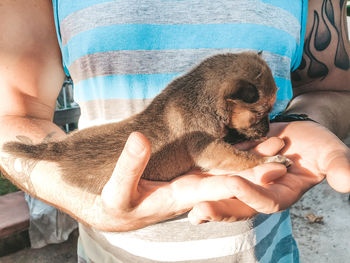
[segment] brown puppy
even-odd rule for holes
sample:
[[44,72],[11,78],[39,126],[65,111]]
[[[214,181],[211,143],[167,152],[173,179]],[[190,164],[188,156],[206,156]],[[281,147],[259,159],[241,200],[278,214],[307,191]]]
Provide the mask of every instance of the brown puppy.
[[48,160],[58,163],[63,171],[63,176],[69,183],[83,187],[88,191],[99,194],[111,175],[117,160],[130,133],[138,130],[150,140],[152,148],[152,154],[149,162],[143,174],[143,178],[154,180],[170,180],[186,172],[195,167],[199,167],[205,170],[216,169],[229,171],[246,169],[265,162],[278,161],[288,164],[288,160],[284,157],[274,158],[266,158],[244,151],[238,150],[230,144],[245,140],[257,139],[267,135],[269,128],[269,121],[268,114],[274,105],[277,89],[271,72],[265,61],[258,54],[245,52],[238,54],[224,54],[216,55],[205,60],[188,73],[172,81],[152,102],[144,111],[121,122],[97,126],[74,132],[62,141],[44,143],[36,145],[28,145],[16,142],[7,143],[4,147],[5,151],[19,157]]

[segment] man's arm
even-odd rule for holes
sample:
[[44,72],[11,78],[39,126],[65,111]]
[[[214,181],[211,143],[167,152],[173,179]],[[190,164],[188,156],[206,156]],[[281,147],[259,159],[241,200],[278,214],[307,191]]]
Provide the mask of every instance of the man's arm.
[[[52,5],[50,1],[36,1],[32,0],[10,1],[1,1],[0,10],[0,124],[0,150],[5,142],[19,140],[29,143],[35,143],[65,136],[64,132],[52,122],[56,100],[64,80],[64,73],[53,18]],[[84,198],[82,193],[65,184],[61,179],[59,170],[53,163],[15,158],[0,151],[0,165],[4,175],[20,188],[31,195],[66,211],[77,219],[83,218],[79,201]],[[85,198],[92,204],[94,199]]]
[[294,98],[287,109],[286,113],[306,113],[311,118],[315,120],[327,128],[339,137],[343,138],[347,136],[350,129],[350,118],[344,118],[346,112],[350,112],[350,44],[348,40],[348,33],[346,15],[346,0],[340,0],[333,1],[325,0],[310,0],[308,8],[308,18],[305,37],[304,51],[301,65],[292,75]]
[[[0,94],[0,144],[20,138],[34,143],[53,137],[65,136],[64,132],[52,122],[56,99],[63,83],[64,77],[54,24],[52,17],[52,8],[49,1],[3,1],[0,7],[0,30],[1,34],[0,41],[0,83],[1,87]],[[34,162],[17,160],[1,156],[1,165],[12,181],[21,188],[35,196],[37,192],[41,192],[41,179],[37,178],[38,182],[34,182],[32,177],[36,166]]]
[[[0,10],[0,109],[0,149],[5,142],[19,140],[29,143],[36,143],[47,140],[60,138],[66,136],[64,132],[52,122],[55,107],[56,99],[64,81],[64,74],[62,66],[61,55],[56,34],[51,1],[43,0],[31,0],[9,1],[1,1]],[[74,187],[62,180],[60,169],[52,162],[30,160],[9,155],[0,151],[0,162],[1,168],[6,177],[27,193],[44,201],[66,212],[81,222],[101,229],[128,230],[141,215],[133,217],[119,210],[119,215],[104,214],[104,205],[100,197],[89,194],[78,188]],[[121,204],[123,197],[115,195]]]

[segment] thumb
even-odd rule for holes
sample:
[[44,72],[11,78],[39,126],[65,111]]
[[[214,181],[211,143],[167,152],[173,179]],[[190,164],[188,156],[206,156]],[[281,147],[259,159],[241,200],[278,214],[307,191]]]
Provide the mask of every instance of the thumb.
[[349,150],[346,152],[337,154],[328,164],[326,170],[326,174],[327,180],[330,186],[334,189],[339,192],[345,193],[350,192],[350,154]]
[[104,204],[105,205],[110,208],[124,209],[128,209],[134,206],[133,204],[138,197],[137,187],[142,174],[149,160],[151,151],[150,143],[145,136],[138,132],[133,132],[129,137],[119,158],[111,177],[104,187],[102,191],[101,197]]

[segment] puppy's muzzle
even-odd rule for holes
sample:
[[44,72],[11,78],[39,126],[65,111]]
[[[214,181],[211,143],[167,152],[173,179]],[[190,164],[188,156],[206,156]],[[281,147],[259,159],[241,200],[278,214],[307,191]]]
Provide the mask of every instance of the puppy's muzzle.
[[253,125],[249,128],[240,132],[243,134],[248,138],[251,139],[258,139],[262,137],[265,137],[269,131],[269,118],[267,117],[265,117],[260,120],[260,121]]

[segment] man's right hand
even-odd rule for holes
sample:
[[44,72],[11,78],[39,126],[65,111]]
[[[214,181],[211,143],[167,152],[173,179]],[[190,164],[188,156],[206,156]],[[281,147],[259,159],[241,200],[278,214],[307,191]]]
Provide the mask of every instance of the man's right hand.
[[[121,155],[112,176],[104,188],[101,195],[97,197],[94,203],[94,207],[91,212],[96,214],[92,217],[97,220],[91,224],[87,221],[86,223],[99,230],[115,232],[134,230],[155,223],[171,218],[191,210],[194,205],[203,201],[212,201],[234,197],[236,191],[244,191],[244,189],[237,189],[236,184],[237,177],[225,175],[213,175],[205,174],[197,170],[192,171],[185,175],[179,177],[170,182],[159,182],[140,179],[143,171],[150,157],[150,145],[147,139],[141,134],[136,132],[131,134]],[[247,175],[248,179],[256,183],[266,183],[266,180],[272,180],[286,173],[286,169],[283,165],[271,163],[272,164],[265,164],[241,173],[242,176]],[[270,138],[268,143],[259,145],[258,152],[265,155],[275,155],[283,146],[283,142],[276,138]],[[237,220],[249,218],[257,212],[251,208],[246,210],[237,212]]]

